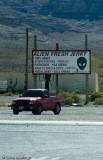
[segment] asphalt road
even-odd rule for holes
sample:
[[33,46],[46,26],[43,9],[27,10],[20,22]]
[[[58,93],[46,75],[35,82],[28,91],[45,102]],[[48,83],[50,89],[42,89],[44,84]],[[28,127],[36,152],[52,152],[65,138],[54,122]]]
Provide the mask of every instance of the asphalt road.
[[69,122],[58,122],[39,122],[41,121],[35,122],[26,122],[19,121],[17,122],[4,122],[0,121],[0,160],[6,159],[4,160],[13,159],[24,160],[72,160],[103,160],[103,123],[92,123],[88,122],[87,124],[85,123],[73,122],[75,123]]
[[88,106],[82,107],[63,107],[61,113],[58,115],[54,115],[52,111],[43,112],[42,115],[34,115],[30,112],[20,112],[19,115],[13,115],[12,110],[8,107],[0,107],[0,160],[17,160],[15,159],[22,160],[72,160],[70,159],[77,160],[103,160],[103,106],[94,106],[90,104]]

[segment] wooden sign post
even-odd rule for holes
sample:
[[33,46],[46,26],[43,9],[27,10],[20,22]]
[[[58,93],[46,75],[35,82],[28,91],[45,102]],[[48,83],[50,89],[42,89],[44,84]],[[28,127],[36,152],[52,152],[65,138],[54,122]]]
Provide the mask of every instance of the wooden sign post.
[[23,89],[27,90],[28,88],[28,28],[26,28],[26,53],[25,66],[25,88]]
[[48,89],[49,91],[49,84],[51,76],[51,74],[45,74],[45,89]]

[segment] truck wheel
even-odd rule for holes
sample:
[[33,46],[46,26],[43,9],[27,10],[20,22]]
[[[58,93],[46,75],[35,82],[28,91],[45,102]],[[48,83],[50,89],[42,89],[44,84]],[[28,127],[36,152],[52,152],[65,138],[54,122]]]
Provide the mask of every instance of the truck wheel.
[[32,110],[32,114],[35,115],[36,115],[36,111],[34,110]]
[[60,104],[56,104],[54,111],[53,111],[55,115],[59,114],[61,110],[61,108]]
[[37,115],[41,115],[42,109],[42,105],[40,103],[37,108],[36,113]]
[[19,113],[20,112],[16,109],[13,109],[13,114],[18,115]]

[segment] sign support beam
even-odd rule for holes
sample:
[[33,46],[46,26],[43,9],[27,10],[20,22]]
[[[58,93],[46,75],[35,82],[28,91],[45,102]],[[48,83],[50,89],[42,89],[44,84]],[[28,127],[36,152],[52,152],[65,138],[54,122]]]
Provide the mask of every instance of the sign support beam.
[[[34,35],[34,50],[37,50],[37,37],[38,36]],[[37,76],[38,75],[34,74],[34,87],[36,90],[37,86]]]
[[27,90],[28,88],[28,28],[26,28],[26,53],[25,66],[25,88],[23,89]]
[[[58,94],[58,74],[56,74],[56,98]],[[56,44],[56,51],[60,50],[59,49],[59,46],[57,42]]]
[[[89,102],[88,89],[88,74],[86,74],[86,100],[85,104],[88,104]],[[88,38],[86,34],[85,36],[85,50],[89,49],[88,48]]]
[[51,74],[45,74],[45,89],[48,89],[49,91],[49,84],[51,76]]

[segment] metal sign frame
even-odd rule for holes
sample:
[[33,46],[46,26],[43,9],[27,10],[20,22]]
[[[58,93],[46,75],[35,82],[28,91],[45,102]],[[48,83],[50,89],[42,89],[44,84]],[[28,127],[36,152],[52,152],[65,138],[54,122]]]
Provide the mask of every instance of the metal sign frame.
[[[33,74],[91,74],[91,50],[57,50],[32,50],[32,72]],[[42,63],[39,65],[40,62],[47,62],[47,68],[49,68],[51,69],[50,73],[49,72],[45,72],[46,70],[46,66],[43,66],[43,64]],[[42,71],[42,69],[44,67],[45,69],[45,71],[40,72],[36,72],[39,71],[39,68],[41,68]],[[62,67],[61,66],[62,70],[58,70],[59,69],[60,69],[58,65],[62,66]],[[37,70],[35,68],[34,70],[34,65],[36,65]],[[57,68],[56,72],[55,70],[56,66]],[[72,66],[69,65],[73,64],[72,65]],[[58,63],[57,61],[58,59]],[[61,65],[65,65],[63,66]],[[53,67],[53,70],[52,69]],[[62,72],[63,71],[65,72]]]

